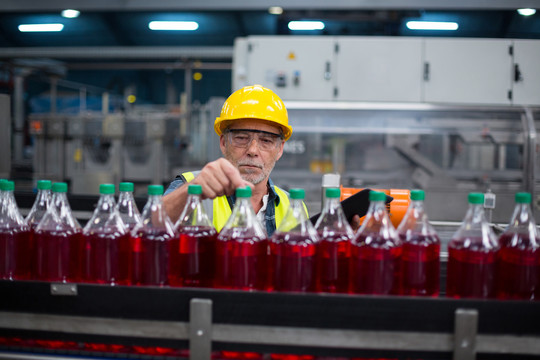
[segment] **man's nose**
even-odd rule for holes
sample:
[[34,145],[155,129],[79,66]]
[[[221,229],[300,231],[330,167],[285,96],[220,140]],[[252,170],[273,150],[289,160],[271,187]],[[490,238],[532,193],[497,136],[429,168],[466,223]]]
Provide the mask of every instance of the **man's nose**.
[[250,141],[247,148],[249,152],[254,152],[259,150],[258,138],[254,136]]

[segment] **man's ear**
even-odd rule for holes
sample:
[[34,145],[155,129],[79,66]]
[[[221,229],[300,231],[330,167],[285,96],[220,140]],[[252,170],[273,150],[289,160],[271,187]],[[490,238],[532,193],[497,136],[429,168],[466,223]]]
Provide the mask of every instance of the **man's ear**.
[[220,148],[223,155],[225,154],[225,148],[226,146],[225,141],[226,143],[225,135],[223,134],[221,135],[220,136]]
[[279,147],[279,150],[276,156],[276,161],[277,161],[282,157],[284,148],[285,141],[282,141]]

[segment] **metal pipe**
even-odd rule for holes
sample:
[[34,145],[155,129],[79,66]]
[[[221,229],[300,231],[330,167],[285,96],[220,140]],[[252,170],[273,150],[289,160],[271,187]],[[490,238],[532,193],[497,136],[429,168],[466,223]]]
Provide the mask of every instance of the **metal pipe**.
[[[525,139],[524,140],[524,156],[523,179],[523,186],[524,190],[530,193],[533,200],[533,205],[535,202],[535,175],[536,153],[536,143],[537,135],[534,122],[534,118],[531,108],[526,107],[522,116],[522,121]],[[534,204],[531,208],[534,214],[535,211],[535,207]]]
[[96,49],[95,47],[39,47],[3,48],[0,53],[0,58],[36,58],[71,59],[150,59],[152,60],[165,59],[195,58],[200,59],[232,59],[233,53],[233,46],[197,47],[186,47],[154,46],[124,47],[120,47],[100,47]]
[[13,138],[13,159],[15,162],[19,162],[23,160],[23,147],[24,145],[23,140],[24,118],[24,76],[18,72],[14,77],[14,88],[13,107],[14,111],[13,115],[14,119]]
[[[185,69],[191,65],[189,63],[181,62],[131,62],[127,63],[123,62],[108,62],[90,63],[84,62],[86,63],[72,63],[66,64],[66,68],[72,70],[168,70]],[[228,62],[213,62],[211,63],[199,63],[197,68],[201,70],[232,70],[232,63]]]

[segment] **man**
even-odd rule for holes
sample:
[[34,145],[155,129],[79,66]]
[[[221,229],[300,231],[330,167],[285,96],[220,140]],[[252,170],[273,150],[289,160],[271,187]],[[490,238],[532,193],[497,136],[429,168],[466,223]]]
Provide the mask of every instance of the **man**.
[[220,137],[220,148],[224,157],[205,165],[200,172],[186,173],[178,176],[169,186],[163,198],[165,209],[173,221],[177,220],[186,204],[187,196],[187,182],[202,185],[202,199],[213,199],[209,214],[218,232],[222,228],[231,212],[235,200],[234,193],[236,188],[248,186],[252,188],[252,203],[254,210],[270,237],[279,225],[289,205],[288,193],[274,185],[270,178],[270,174],[275,164],[282,157],[284,144],[292,134],[292,129],[289,125],[287,111],[282,100],[271,90],[259,85],[245,87],[233,93],[224,103],[220,116],[215,120],[214,129]]

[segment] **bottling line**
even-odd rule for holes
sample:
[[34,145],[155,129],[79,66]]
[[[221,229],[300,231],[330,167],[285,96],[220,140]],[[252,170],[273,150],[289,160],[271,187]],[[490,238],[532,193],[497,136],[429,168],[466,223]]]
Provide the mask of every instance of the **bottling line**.
[[[537,182],[537,131],[540,119],[537,60],[523,55],[538,51],[539,42],[519,40],[445,39],[329,38],[319,39],[250,37],[236,41],[233,65],[233,88],[256,82],[275,89],[285,100],[294,134],[272,174],[282,188],[304,187],[310,214],[321,210],[321,178],[328,173],[339,174],[340,184],[349,188],[406,189],[419,188],[426,190],[426,209],[445,246],[466,211],[466,193],[477,191],[491,195],[485,205],[493,223],[504,225],[510,218],[515,192],[523,190],[532,193],[536,219],[540,221]],[[537,302],[518,301],[435,299],[322,294],[289,294],[184,288],[114,287],[80,284],[56,284],[0,281],[0,337],[77,343],[77,348],[48,350],[16,343],[4,343],[0,358],[30,359],[84,357],[169,359],[188,356],[184,353],[90,352],[79,344],[90,343],[188,350],[191,359],[209,359],[215,351],[308,354],[322,358],[511,359],[540,357],[539,333],[540,309]],[[221,155],[212,125],[225,99],[217,98],[190,110],[189,116],[161,108],[135,108],[123,113],[37,114],[30,117],[35,143],[34,177],[69,182],[74,195],[94,194],[100,182],[168,183],[177,173],[198,168]],[[455,58],[472,51],[469,64]],[[386,60],[384,64],[371,61],[365,54]]]

